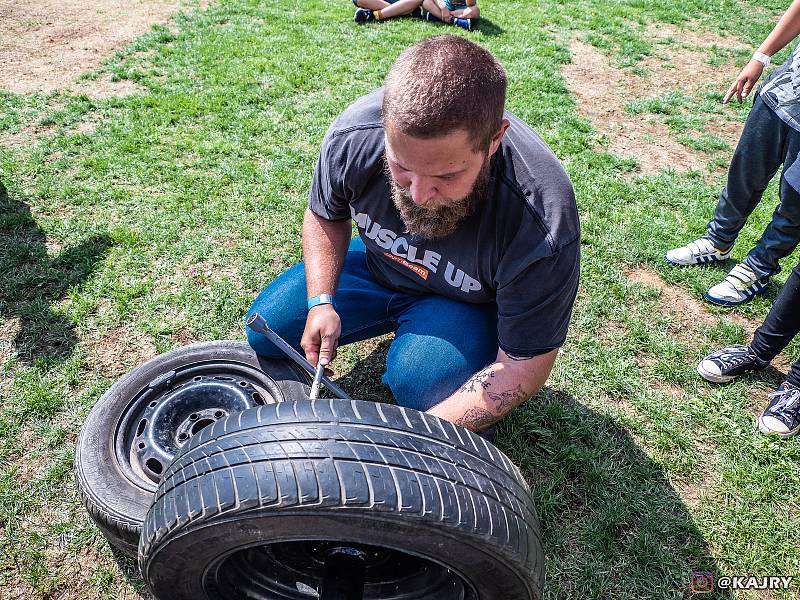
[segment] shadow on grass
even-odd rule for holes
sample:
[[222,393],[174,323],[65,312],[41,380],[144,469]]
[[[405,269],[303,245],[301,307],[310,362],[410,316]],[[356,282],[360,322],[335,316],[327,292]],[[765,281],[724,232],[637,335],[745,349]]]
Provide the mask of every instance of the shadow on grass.
[[[547,388],[501,422],[497,443],[522,470],[531,485],[542,527],[547,566],[547,599],[635,599],[692,598],[691,573],[698,572],[718,573],[718,568],[703,537],[683,502],[660,467],[645,454],[627,432],[612,419],[586,407],[564,392]],[[702,595],[706,598],[730,598],[727,594],[717,592]]]
[[478,31],[487,36],[498,36],[504,34],[505,30],[488,19],[481,17],[476,22],[472,30]]
[[[473,21],[472,31],[478,31],[484,35],[492,37],[502,35],[506,31],[491,21],[491,20],[481,17]],[[439,27],[450,28],[452,26],[441,21],[434,21],[429,24]]]
[[48,253],[45,235],[32,216],[29,208],[24,202],[10,198],[4,185],[0,181],[0,315],[8,319],[19,318],[19,329],[13,342],[14,348],[22,361],[33,362],[38,359],[62,361],[69,356],[76,342],[73,324],[67,318],[54,312],[53,305],[64,298],[69,288],[82,282],[94,271],[99,261],[106,253],[112,242],[107,235],[93,236],[63,250],[53,258]]
[[155,600],[148,590],[146,585],[142,578],[137,559],[127,556],[110,545],[112,556],[123,576],[137,592],[139,600]]
[[381,378],[386,368],[386,356],[393,338],[381,342],[368,356],[358,361],[347,374],[337,379],[336,383],[349,393],[353,398],[383,402],[393,402],[393,397],[389,388],[381,383]]

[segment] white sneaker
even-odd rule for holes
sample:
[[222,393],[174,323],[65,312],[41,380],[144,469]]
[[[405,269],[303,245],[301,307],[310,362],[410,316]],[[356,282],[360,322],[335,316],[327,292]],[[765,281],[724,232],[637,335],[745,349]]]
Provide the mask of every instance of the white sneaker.
[[665,259],[670,263],[677,266],[684,266],[716,262],[727,260],[730,256],[732,247],[725,250],[721,250],[715,247],[711,241],[707,238],[703,237],[693,241],[684,246],[670,250],[666,254]]
[[766,291],[770,276],[759,278],[746,263],[740,263],[734,266],[723,281],[709,289],[704,295],[705,299],[712,303],[727,306],[733,306],[742,304],[750,300],[757,295]]

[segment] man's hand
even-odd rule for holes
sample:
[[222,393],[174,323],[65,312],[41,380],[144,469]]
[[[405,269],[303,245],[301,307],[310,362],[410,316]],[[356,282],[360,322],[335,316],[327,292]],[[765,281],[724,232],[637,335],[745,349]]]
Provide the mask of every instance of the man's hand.
[[306,358],[311,364],[316,365],[320,360],[324,366],[328,364],[335,358],[341,331],[341,319],[331,304],[324,304],[313,307],[309,312],[300,345],[305,352]]
[[763,64],[756,60],[751,60],[743,69],[737,78],[730,87],[723,100],[723,104],[727,104],[735,93],[739,102],[743,101],[754,87],[763,72],[764,68]]
[[451,17],[450,13],[445,3],[441,0],[437,0],[437,5],[439,6],[441,13],[441,20],[444,22],[449,22]]

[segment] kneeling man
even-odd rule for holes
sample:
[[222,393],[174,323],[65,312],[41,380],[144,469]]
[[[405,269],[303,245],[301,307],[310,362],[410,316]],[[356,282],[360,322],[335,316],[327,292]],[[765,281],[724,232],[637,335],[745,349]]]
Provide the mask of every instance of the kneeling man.
[[[557,158],[532,128],[504,110],[507,81],[503,67],[487,50],[459,36],[434,36],[410,47],[394,62],[383,87],[359,99],[339,116],[325,136],[312,184],[302,232],[304,261],[281,275],[258,296],[249,312],[259,311],[285,340],[303,350],[311,364],[333,360],[337,347],[395,331],[383,379],[400,405],[428,412],[478,432],[487,429],[544,385],[566,336],[579,279],[579,223],[572,185]],[[248,340],[259,355],[283,356],[266,338],[248,329]],[[351,241],[352,220],[360,236]]]

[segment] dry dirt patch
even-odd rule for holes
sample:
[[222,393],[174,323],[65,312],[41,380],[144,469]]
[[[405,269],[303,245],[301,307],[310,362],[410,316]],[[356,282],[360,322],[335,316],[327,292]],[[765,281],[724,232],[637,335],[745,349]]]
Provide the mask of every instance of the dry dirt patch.
[[[710,327],[714,325],[723,317],[719,317],[710,311],[704,303],[682,289],[668,284],[657,274],[643,267],[625,269],[626,276],[632,281],[657,290],[660,294],[659,311],[665,316],[677,324],[686,341],[690,342],[695,339],[694,332],[699,325]],[[724,317],[733,321],[742,327],[746,334],[746,340],[751,340],[755,330],[761,323],[731,312]],[[791,363],[784,355],[778,355],[771,364],[778,370],[787,371]]]
[[155,346],[151,338],[144,334],[136,332],[125,326],[119,326],[110,330],[99,339],[95,338],[86,342],[87,356],[87,363],[92,370],[106,378],[113,379],[142,364],[157,354]]
[[[648,36],[671,43],[657,46],[657,55],[649,57],[639,63],[649,74],[641,75],[612,66],[607,56],[588,43],[576,40],[571,43],[572,62],[563,66],[563,74],[570,90],[576,96],[578,112],[591,120],[595,128],[609,139],[608,151],[617,155],[637,159],[642,173],[653,173],[668,167],[681,171],[704,168],[709,159],[708,155],[680,144],[670,133],[667,125],[648,115],[632,115],[625,110],[625,104],[633,100],[657,97],[673,91],[691,95],[710,85],[726,90],[729,80],[736,75],[736,67],[732,62],[722,66],[713,66],[707,63],[707,50],[713,45],[725,47],[737,46],[729,40],[706,32],[680,31],[671,27],[658,25],[647,30]],[[724,139],[733,147],[738,140],[742,124],[722,118],[706,124],[707,131]]]
[[[70,86],[81,73],[99,68],[102,60],[158,23],[165,23],[178,9],[198,5],[190,0],[96,0],[89,2],[82,0],[38,0],[34,1],[0,0],[0,11],[2,26],[0,33],[0,89],[17,93],[48,92]],[[80,83],[80,91],[103,97],[128,94],[135,89],[132,82],[99,81]]]

